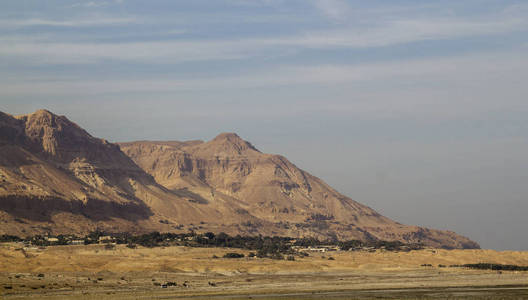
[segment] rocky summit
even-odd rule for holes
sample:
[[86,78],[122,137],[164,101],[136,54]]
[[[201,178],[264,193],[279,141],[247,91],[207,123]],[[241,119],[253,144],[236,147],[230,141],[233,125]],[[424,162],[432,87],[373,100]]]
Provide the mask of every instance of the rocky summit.
[[64,116],[58,116],[46,110],[41,110],[29,115],[14,116],[0,112],[0,233],[13,234],[24,236],[39,233],[70,233],[83,234],[96,229],[114,232],[128,231],[136,233],[152,231],[177,232],[192,230],[200,232],[210,231],[246,235],[275,235],[295,237],[313,236],[318,238],[399,240],[405,242],[420,242],[433,247],[456,248],[479,248],[478,244],[456,233],[400,224],[337,192],[320,179],[304,171],[282,156],[263,153],[234,133],[223,133],[210,141],[144,141],[115,144],[94,137]]

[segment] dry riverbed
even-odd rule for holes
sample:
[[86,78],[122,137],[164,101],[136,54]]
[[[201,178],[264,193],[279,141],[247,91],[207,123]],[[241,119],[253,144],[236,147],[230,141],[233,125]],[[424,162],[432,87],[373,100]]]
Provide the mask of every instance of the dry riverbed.
[[213,259],[213,254],[221,258],[226,252],[250,253],[237,249],[171,247],[150,249],[146,248],[130,249],[118,244],[112,251],[101,245],[75,246],[58,246],[43,248],[25,248],[20,244],[0,244],[0,295],[6,299],[27,299],[36,297],[46,299],[222,299],[370,299],[374,298],[399,299],[412,299],[457,297],[471,299],[519,299],[528,298],[528,272],[484,271],[438,266],[484,262],[500,264],[528,265],[528,252],[481,250],[435,250],[431,249],[407,252],[334,252],[313,254],[293,261],[251,258],[230,259],[226,258]]

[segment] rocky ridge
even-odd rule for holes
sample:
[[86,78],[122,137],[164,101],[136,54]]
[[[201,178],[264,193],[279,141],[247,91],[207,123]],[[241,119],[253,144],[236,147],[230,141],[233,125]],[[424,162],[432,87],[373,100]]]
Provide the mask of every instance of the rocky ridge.
[[337,192],[321,180],[300,169],[283,156],[262,153],[251,144],[233,133],[225,133],[208,142],[197,141],[137,142],[116,144],[94,137],[64,116],[58,116],[46,110],[40,110],[32,114],[15,116],[0,112],[0,233],[27,235],[42,233],[70,233],[83,234],[96,229],[111,231],[147,232],[152,230],[178,232],[189,230],[223,232],[231,234],[254,234],[294,236],[315,236],[320,238],[401,240],[407,242],[422,242],[435,247],[460,248],[477,248],[478,244],[452,232],[428,229],[400,224]]
[[276,233],[280,232],[289,236],[306,236],[314,235],[320,237],[334,236],[339,239],[369,239],[398,240],[409,242],[422,242],[436,247],[471,248],[478,247],[477,244],[452,232],[435,230],[400,224],[353,200],[337,192],[320,179],[300,169],[283,156],[262,153],[251,144],[233,133],[222,133],[209,142],[194,141],[190,142],[133,142],[120,144],[122,150],[142,168],[154,177],[158,183],[177,193],[184,191],[199,195],[204,199],[204,203],[216,203],[233,199],[243,208],[242,212],[257,217],[256,223],[243,224],[244,230],[258,232],[265,224],[272,224]]

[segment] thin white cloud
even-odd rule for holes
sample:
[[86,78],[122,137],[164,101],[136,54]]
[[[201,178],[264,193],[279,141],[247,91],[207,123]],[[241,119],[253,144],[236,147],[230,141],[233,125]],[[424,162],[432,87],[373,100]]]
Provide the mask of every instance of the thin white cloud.
[[332,20],[337,21],[342,21],[346,19],[349,14],[351,9],[347,2],[343,0],[314,0],[313,2],[316,8],[324,15]]
[[528,74],[528,54],[506,52],[505,53],[404,61],[374,63],[355,65],[333,65],[291,66],[275,68],[255,73],[232,76],[221,76],[215,77],[207,76],[191,78],[126,79],[98,80],[90,79],[42,78],[34,77],[25,79],[5,80],[0,84],[1,89],[0,95],[11,95],[32,93],[43,94],[91,93],[140,92],[150,92],[252,88],[272,87],[276,86],[321,85],[345,85],[353,83],[364,85],[370,83],[378,85],[382,83],[382,89],[390,89],[403,84],[415,84],[422,83],[425,88],[430,84],[473,87],[478,88],[484,82],[491,83],[495,81],[499,83],[510,82],[515,78],[525,78]]
[[286,0],[225,0],[226,3],[237,6],[275,6],[283,4]]
[[308,33],[301,36],[267,41],[270,43],[274,43],[285,45],[291,45],[308,47],[313,48],[333,48],[337,47],[358,48],[379,47],[426,40],[437,40],[505,33],[518,30],[527,29],[528,22],[523,19],[514,19],[496,20],[470,21],[447,19],[415,19],[413,20],[404,20],[394,21],[378,27],[339,29],[341,30],[325,31]]
[[105,1],[101,2],[97,2],[92,1],[88,2],[84,2],[72,4],[70,7],[82,7],[87,8],[100,7],[107,6],[109,3]]
[[233,42],[211,41],[189,42],[143,42],[121,43],[100,43],[96,44],[88,43],[28,43],[24,42],[0,45],[0,56],[28,59],[37,64],[79,64],[94,63],[106,60],[145,62],[154,62],[166,64],[205,60],[215,60],[238,59],[249,56],[250,49],[246,46],[242,52],[234,46],[237,44]]
[[[92,63],[102,60],[118,60],[144,62],[177,63],[185,61],[239,59],[251,57],[260,57],[281,55],[304,49],[366,48],[371,47],[381,47],[426,40],[437,40],[489,35],[526,30],[528,26],[528,21],[524,18],[515,18],[508,14],[502,18],[478,19],[408,19],[396,20],[368,27],[351,27],[343,29],[305,32],[294,35],[261,38],[189,40],[132,42],[126,43],[77,43],[60,41],[41,43],[30,41],[25,36],[19,40],[0,44],[0,55],[6,58],[22,58],[24,61],[38,63]],[[95,18],[72,20],[54,20],[36,19],[0,21],[2,23],[13,26],[32,26],[37,25],[66,26],[70,27],[121,24],[137,22],[136,18],[110,18],[100,17]]]
[[75,7],[92,8],[104,7],[115,3],[116,4],[123,4],[124,2],[124,0],[115,0],[113,1],[92,1],[75,3],[71,5],[70,6],[70,7],[75,8]]
[[0,26],[8,28],[26,27],[35,26],[43,26],[66,27],[79,27],[100,26],[119,25],[136,23],[137,19],[133,17],[102,17],[94,16],[92,17],[85,17],[77,19],[66,19],[62,20],[52,19],[37,18],[23,19],[8,19],[0,20]]
[[[25,62],[42,63],[92,63],[102,60],[118,60],[157,63],[177,63],[187,61],[210,60],[224,60],[271,56],[287,54],[294,50],[311,49],[360,48],[381,47],[426,40],[436,40],[488,35],[524,30],[528,29],[528,21],[522,18],[509,18],[480,20],[442,19],[413,19],[392,21],[379,26],[362,28],[354,27],[346,29],[306,32],[295,35],[262,38],[191,40],[134,42],[124,43],[76,43],[59,41],[42,43],[27,41],[25,36],[18,40],[0,44],[0,55],[6,58],[22,58]],[[135,22],[134,18],[95,19],[68,21],[53,21],[36,19],[17,21],[13,24],[26,25],[83,26],[130,23]]]

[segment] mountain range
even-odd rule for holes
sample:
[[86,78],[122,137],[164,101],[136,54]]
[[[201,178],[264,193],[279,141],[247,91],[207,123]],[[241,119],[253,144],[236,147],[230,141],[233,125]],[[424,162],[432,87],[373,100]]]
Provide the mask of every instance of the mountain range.
[[234,133],[222,133],[210,141],[141,141],[116,144],[94,137],[64,116],[58,116],[46,110],[40,110],[32,114],[15,116],[0,112],[0,233],[23,236],[35,234],[84,234],[97,229],[112,232],[142,233],[156,230],[164,232],[207,231],[246,235],[275,235],[295,237],[311,236],[320,238],[397,240],[409,243],[419,242],[433,247],[454,248],[479,248],[478,244],[456,233],[401,224],[381,215],[372,209],[339,193],[320,179],[302,170],[283,156],[263,153]]

